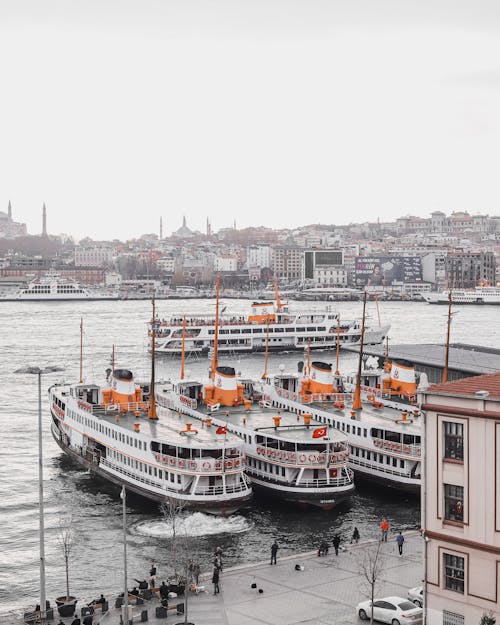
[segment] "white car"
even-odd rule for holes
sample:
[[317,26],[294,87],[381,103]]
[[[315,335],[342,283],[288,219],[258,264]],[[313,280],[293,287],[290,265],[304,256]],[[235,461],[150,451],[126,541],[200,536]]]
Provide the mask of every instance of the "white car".
[[[423,610],[404,598],[392,596],[378,599],[373,602],[373,614],[374,620],[393,625],[421,625],[423,620]],[[371,616],[372,607],[371,606],[371,601],[365,601],[358,604],[357,609],[358,616],[362,620],[368,620]]]
[[409,589],[408,594],[408,600],[415,604],[415,605],[419,607],[423,607],[424,600],[423,599],[423,588],[424,587],[420,586]]

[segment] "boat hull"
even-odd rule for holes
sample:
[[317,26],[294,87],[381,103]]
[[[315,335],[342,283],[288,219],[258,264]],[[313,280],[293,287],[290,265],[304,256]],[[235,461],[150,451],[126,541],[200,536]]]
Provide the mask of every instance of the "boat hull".
[[196,501],[188,500],[182,497],[159,495],[109,472],[98,465],[77,453],[65,444],[53,426],[51,430],[54,439],[59,446],[70,458],[83,467],[93,472],[101,478],[118,486],[123,486],[128,490],[143,498],[160,504],[170,502],[182,504],[182,508],[186,510],[198,511],[218,516],[229,516],[248,504],[251,498],[252,494],[245,494],[240,497],[229,500],[203,501],[198,500]]
[[291,504],[306,508],[318,508],[324,510],[331,510],[350,497],[353,493],[355,488],[354,483],[342,490],[336,489],[295,489],[267,483],[260,479],[254,477],[248,473],[254,492],[258,495],[267,498],[272,498],[275,502],[277,499]]

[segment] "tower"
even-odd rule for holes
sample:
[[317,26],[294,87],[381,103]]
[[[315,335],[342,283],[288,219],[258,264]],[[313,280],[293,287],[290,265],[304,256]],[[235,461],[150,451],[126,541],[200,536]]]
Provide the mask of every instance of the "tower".
[[206,225],[206,234],[208,237],[211,236],[211,225],[208,217],[207,216]]
[[160,228],[159,237],[161,241],[163,238],[163,223],[161,215],[160,217]]
[[8,217],[9,221],[12,221],[12,209],[10,200],[9,199],[8,208]]
[[47,237],[46,217],[46,207],[44,202],[42,212],[42,235],[43,237]]

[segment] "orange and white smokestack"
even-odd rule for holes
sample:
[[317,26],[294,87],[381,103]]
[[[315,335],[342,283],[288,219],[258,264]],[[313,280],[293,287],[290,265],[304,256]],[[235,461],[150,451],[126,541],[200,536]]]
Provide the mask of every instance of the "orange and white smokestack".
[[324,362],[314,361],[311,365],[309,389],[310,393],[315,393],[330,394],[334,392],[334,379],[332,369],[332,365]]
[[132,372],[125,369],[115,369],[113,372],[111,382],[111,403],[118,404],[127,404],[136,401],[136,388]]
[[391,389],[399,392],[400,393],[408,393],[412,394],[416,393],[416,388],[417,388],[415,376],[415,368],[413,364],[407,361],[398,361],[400,362],[393,361],[392,363],[390,377]]
[[223,406],[233,406],[239,403],[242,398],[240,396],[241,394],[239,386],[237,382],[235,369],[232,367],[220,366],[217,367],[214,375],[213,388],[213,403],[219,403]]

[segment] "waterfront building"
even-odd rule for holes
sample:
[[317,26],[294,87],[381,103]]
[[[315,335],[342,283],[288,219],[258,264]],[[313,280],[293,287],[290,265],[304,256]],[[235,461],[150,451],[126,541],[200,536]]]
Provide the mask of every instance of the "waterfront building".
[[496,263],[494,253],[485,251],[478,252],[466,251],[461,252],[455,251],[449,253],[446,258],[445,265],[445,271],[452,285],[457,288],[472,288],[479,285],[480,281],[486,281],[493,285],[495,284],[496,275]]
[[303,256],[304,252],[302,248],[294,246],[287,246],[275,247],[273,256],[272,267],[275,278],[289,280],[299,280],[301,279]]
[[112,265],[114,254],[114,249],[107,247],[76,247],[74,253],[74,261],[75,267],[106,267]]
[[426,416],[425,437],[425,485],[422,504],[426,541],[425,597],[428,612],[427,625],[477,625],[484,614],[493,613],[500,615],[500,468],[498,451],[500,443],[500,372],[430,386],[423,395],[423,410]]

